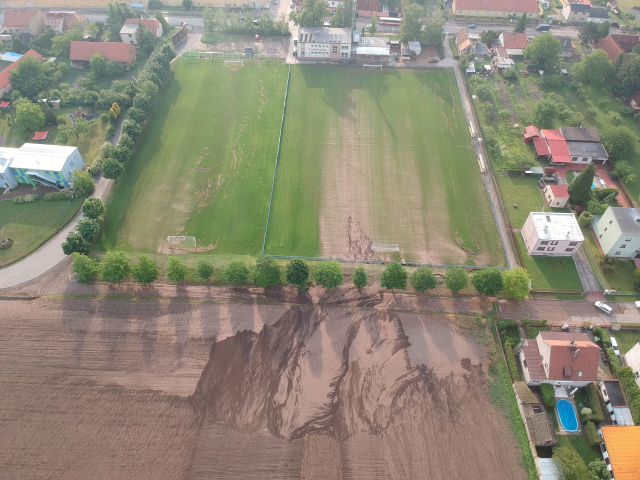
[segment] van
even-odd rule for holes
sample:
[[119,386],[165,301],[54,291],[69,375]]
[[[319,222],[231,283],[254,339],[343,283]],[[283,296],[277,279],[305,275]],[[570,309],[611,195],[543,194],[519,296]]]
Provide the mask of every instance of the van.
[[613,311],[611,307],[604,303],[599,301],[595,301],[597,302],[594,302],[594,306],[600,310],[610,316]]
[[615,354],[618,356],[620,355],[619,348],[619,347],[615,338],[614,337],[610,337],[610,342]]
[[541,24],[536,27],[536,31],[539,31],[548,32],[550,28],[551,27],[547,24]]

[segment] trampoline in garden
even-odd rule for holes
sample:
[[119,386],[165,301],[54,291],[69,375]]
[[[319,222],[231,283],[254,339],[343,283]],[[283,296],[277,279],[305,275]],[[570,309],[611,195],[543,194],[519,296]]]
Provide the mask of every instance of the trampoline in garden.
[[572,403],[565,399],[559,399],[556,404],[556,408],[562,427],[565,431],[572,432],[576,432],[578,429],[578,420],[576,414],[575,409]]

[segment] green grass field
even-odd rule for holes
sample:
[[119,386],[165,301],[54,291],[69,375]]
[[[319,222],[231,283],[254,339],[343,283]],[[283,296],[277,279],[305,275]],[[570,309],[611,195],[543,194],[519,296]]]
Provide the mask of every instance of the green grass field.
[[187,235],[196,237],[199,245],[219,253],[260,254],[267,215],[286,82],[287,68],[281,65],[245,62],[243,70],[228,71],[221,62],[178,59],[172,69],[174,77],[167,80],[123,178],[117,184],[110,199],[101,247],[107,249],[119,249],[131,252],[156,252],[165,250],[167,235]]
[[10,264],[29,254],[52,236],[70,220],[78,210],[83,200],[79,198],[71,202],[67,200],[55,201],[45,201],[41,199],[32,203],[15,203],[11,201],[0,201],[0,238],[10,237],[15,242],[9,249],[0,249],[0,267]]
[[453,72],[449,70],[374,72],[364,72],[358,68],[303,66],[293,68],[266,250],[270,254],[358,258],[367,242],[398,244],[404,260],[417,262],[493,265],[505,265],[504,255],[478,165]]

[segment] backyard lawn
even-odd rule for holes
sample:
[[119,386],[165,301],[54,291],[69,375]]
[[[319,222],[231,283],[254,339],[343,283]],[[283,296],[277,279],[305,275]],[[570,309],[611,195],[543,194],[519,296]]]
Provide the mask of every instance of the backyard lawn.
[[567,447],[577,452],[580,457],[584,460],[587,465],[594,460],[602,460],[602,456],[598,450],[588,446],[585,436],[581,434],[575,434],[571,435],[557,435],[558,447]]
[[628,331],[623,331],[610,332],[611,334],[616,340],[619,346],[620,352],[622,354],[626,353],[635,345],[640,341],[640,331]]

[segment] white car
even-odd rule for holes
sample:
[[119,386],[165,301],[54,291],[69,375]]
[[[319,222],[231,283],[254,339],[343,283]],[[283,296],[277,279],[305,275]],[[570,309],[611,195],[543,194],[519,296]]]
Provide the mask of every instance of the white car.
[[634,304],[635,302],[635,307],[638,308],[640,308],[640,301],[635,301]]
[[604,303],[599,301],[595,301],[597,302],[594,302],[594,306],[600,310],[608,315],[609,315],[614,311],[611,307]]

